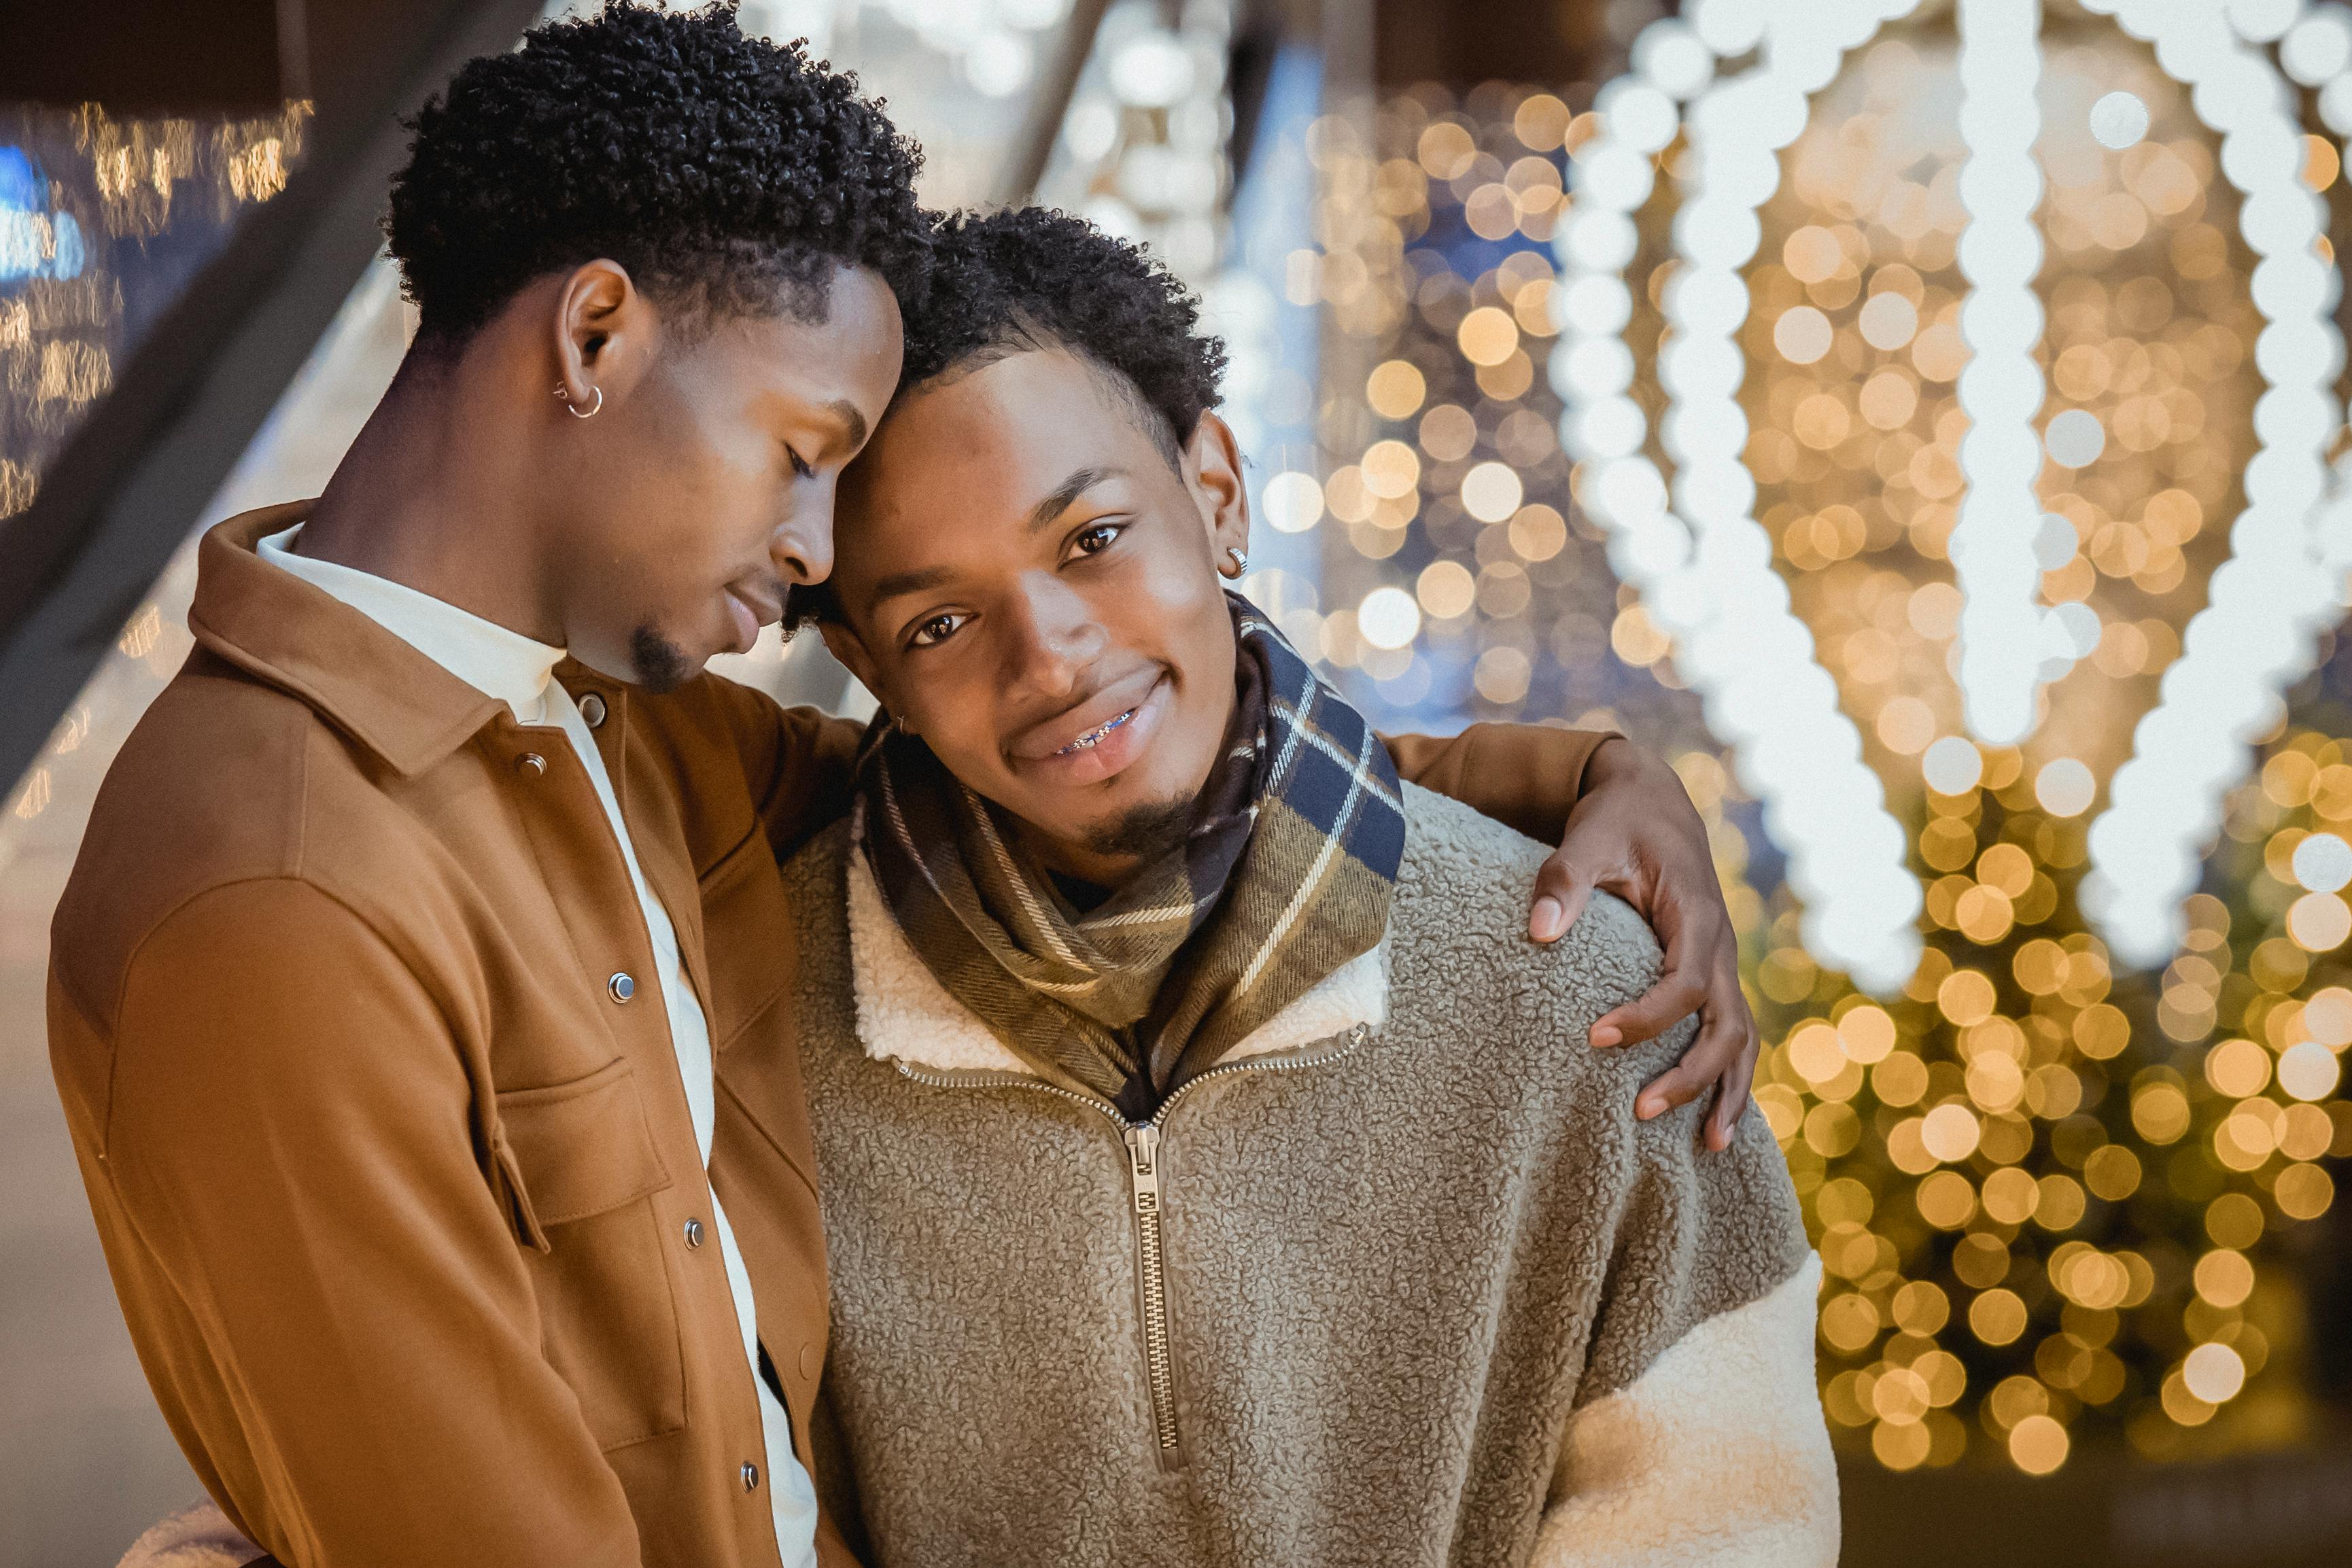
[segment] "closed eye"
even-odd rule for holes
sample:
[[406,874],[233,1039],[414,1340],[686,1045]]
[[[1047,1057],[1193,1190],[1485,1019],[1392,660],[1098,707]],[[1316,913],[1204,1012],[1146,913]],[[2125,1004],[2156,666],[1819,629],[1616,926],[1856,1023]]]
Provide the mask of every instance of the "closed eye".
[[936,646],[953,634],[970,619],[970,615],[960,612],[942,612],[917,623],[908,638],[909,646],[919,648]]
[[788,460],[795,476],[802,478],[813,477],[815,470],[794,450],[788,445],[785,449]]

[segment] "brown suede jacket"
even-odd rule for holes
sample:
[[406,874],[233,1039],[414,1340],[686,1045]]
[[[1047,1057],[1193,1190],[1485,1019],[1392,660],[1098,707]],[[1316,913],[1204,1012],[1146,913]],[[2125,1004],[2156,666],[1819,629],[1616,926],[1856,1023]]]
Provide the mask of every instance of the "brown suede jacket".
[[[790,1006],[793,924],[776,862],[846,810],[858,727],[709,675],[657,697],[568,664],[558,674],[591,720],[646,877],[675,922],[685,968],[708,1014],[720,1082],[716,1153],[705,1178],[658,996],[651,947],[615,838],[560,729],[530,727],[362,614],[257,558],[255,541],[300,519],[302,504],[232,518],[202,541],[192,658],[146,714],[108,777],[54,925],[48,1009],[53,1065],[119,1298],[160,1406],[208,1490],[247,1537],[301,1568],[648,1564],[763,1568],[778,1563],[754,1398],[718,1247],[704,1245],[715,1184],[736,1231],[802,1458],[827,1337],[824,1247]],[[1392,742],[1402,772],[1546,837],[1557,835],[1599,736],[1482,727],[1449,742]],[[820,1555],[848,1561],[828,1527]]]

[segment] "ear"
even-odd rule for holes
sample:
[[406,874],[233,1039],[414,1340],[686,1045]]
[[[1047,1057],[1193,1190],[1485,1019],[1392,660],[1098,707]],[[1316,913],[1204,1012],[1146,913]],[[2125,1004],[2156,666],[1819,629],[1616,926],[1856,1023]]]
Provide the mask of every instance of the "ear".
[[877,664],[863,643],[847,625],[828,618],[817,625],[829,652],[886,707],[891,707]]
[[605,398],[621,395],[642,376],[657,345],[659,329],[656,310],[618,263],[600,258],[579,267],[562,283],[551,328],[555,362],[554,394],[574,410],[601,410]]
[[1228,550],[1247,551],[1251,530],[1250,509],[1242,458],[1232,428],[1214,412],[1203,411],[1183,455],[1184,476],[1203,520],[1213,558],[1221,573],[1229,563]]

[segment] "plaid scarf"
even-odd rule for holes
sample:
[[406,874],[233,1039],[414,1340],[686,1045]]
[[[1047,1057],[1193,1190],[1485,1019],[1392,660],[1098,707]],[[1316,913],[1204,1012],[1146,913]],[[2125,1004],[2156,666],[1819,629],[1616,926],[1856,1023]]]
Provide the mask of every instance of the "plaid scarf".
[[1254,606],[1229,592],[1238,646],[1235,716],[1182,843],[1143,867],[1099,907],[1078,914],[1014,841],[1002,812],[951,776],[921,741],[877,719],[862,760],[862,837],[870,865],[897,921],[931,973],[1011,1050],[1050,1079],[1110,1099],[1139,1116],[1341,965],[1374,946],[1383,935],[1405,835],[1400,786],[1386,750],[1361,716],[1319,679]]

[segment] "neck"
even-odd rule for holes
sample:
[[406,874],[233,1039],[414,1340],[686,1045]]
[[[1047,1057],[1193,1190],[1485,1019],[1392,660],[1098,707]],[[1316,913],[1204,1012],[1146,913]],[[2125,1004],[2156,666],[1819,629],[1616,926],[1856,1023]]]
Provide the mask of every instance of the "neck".
[[544,643],[562,647],[567,642],[539,538],[531,441],[517,411],[527,407],[489,353],[469,350],[446,357],[424,357],[413,350],[315,504],[295,544],[298,553],[394,580]]

